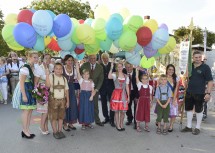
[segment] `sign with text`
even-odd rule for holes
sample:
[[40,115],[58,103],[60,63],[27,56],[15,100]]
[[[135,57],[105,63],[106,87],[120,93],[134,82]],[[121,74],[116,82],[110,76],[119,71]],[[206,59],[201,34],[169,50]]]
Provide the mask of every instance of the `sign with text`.
[[179,64],[180,74],[185,74],[185,73],[187,69],[188,60],[189,50],[190,41],[182,41],[180,45],[179,60]]

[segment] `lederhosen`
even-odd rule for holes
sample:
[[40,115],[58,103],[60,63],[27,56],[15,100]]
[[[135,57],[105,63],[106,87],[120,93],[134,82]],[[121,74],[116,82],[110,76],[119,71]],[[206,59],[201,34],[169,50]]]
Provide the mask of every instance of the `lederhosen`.
[[65,116],[65,111],[66,99],[64,98],[59,99],[57,98],[53,98],[55,97],[54,92],[54,90],[59,89],[57,90],[63,89],[64,95],[65,93],[65,79],[63,76],[64,81],[64,85],[60,85],[58,81],[58,83],[56,86],[54,83],[54,78],[55,80],[54,74],[52,74],[53,78],[53,89],[49,97],[48,109],[49,119],[52,120],[56,120],[61,119],[63,120]]
[[[168,121],[170,109],[170,105],[168,104],[169,105],[165,108],[162,108],[158,103],[157,110],[157,122],[161,122],[162,118],[163,118],[164,123],[168,123],[170,121]],[[167,85],[167,92],[161,92],[161,88],[159,87],[158,86],[160,93],[160,97],[159,99],[162,105],[166,104],[167,102],[167,100],[162,100],[162,96],[165,95],[166,95],[167,99],[169,98],[168,96],[168,92],[169,88]]]

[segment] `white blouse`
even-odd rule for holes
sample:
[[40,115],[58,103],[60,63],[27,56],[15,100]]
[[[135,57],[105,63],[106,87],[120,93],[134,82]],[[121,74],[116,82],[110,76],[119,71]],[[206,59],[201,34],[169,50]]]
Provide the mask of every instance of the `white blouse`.
[[[129,84],[129,78],[128,75],[125,79],[124,77],[122,78],[118,77],[119,80],[125,80],[126,78],[126,84]],[[112,73],[112,77],[115,82],[116,79],[116,73]]]
[[142,89],[141,88],[141,87],[145,88],[149,88],[147,87],[149,86],[150,92],[151,95],[152,93],[153,87],[151,85],[147,85],[146,85],[141,82],[137,83],[138,90]]

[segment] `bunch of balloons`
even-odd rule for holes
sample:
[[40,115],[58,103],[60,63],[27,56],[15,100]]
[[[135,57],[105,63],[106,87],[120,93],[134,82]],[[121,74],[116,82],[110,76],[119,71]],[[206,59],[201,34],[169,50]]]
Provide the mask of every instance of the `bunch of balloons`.
[[[126,51],[126,57],[127,61],[135,65],[140,65],[145,68],[148,68],[154,65],[154,57],[163,54],[167,54],[173,50],[176,44],[175,38],[169,36],[167,24],[161,24],[159,27],[157,21],[153,19],[146,20],[144,21],[142,17],[138,15],[131,15],[127,9],[123,9],[118,13],[111,14],[106,6],[98,6],[95,11],[95,19],[88,18],[87,20],[71,18],[68,15],[64,14],[55,15],[51,10],[38,10],[36,11],[31,9],[21,10],[18,15],[16,14],[9,14],[6,18],[2,33],[3,38],[10,48],[14,50],[22,50],[25,48],[31,48],[38,51],[42,51],[46,48],[56,51],[60,51],[60,56],[63,57],[67,54],[70,54],[79,60],[83,59],[85,54],[91,55],[92,54],[96,54],[100,51],[108,51],[114,54],[121,50]],[[142,58],[140,54],[145,54]]]

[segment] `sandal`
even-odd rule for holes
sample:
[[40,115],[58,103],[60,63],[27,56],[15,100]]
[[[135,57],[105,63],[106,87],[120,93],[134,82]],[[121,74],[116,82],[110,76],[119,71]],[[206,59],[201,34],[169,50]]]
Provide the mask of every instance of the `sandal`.
[[173,130],[173,128],[169,128],[168,131],[168,132],[172,132]]
[[75,128],[74,126],[69,124],[68,127],[69,129],[76,130],[76,126]]
[[159,128],[158,127],[156,133],[159,134],[161,134],[161,129]]
[[161,134],[166,135],[167,135],[167,130],[165,129],[163,129],[163,133]]
[[136,130],[137,128],[137,132],[142,132],[142,131],[140,127],[141,126],[137,126]]
[[148,126],[145,126],[144,129],[145,131],[150,132],[150,130]]
[[95,128],[90,124],[86,125],[85,126],[92,129]]
[[63,129],[68,132],[71,130],[67,127],[69,126],[63,126]]

